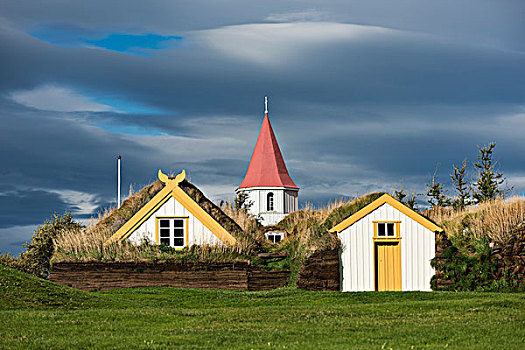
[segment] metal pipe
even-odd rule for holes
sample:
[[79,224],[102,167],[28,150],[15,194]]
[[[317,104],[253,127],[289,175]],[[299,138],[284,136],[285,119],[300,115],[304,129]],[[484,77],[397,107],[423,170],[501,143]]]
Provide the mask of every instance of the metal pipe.
[[121,157],[119,154],[118,159],[118,178],[117,183],[118,181],[117,188],[117,208],[119,208],[121,203]]

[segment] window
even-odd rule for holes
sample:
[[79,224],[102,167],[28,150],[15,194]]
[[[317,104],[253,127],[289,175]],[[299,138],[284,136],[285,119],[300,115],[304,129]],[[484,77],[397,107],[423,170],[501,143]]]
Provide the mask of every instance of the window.
[[374,221],[374,234],[375,238],[380,239],[388,239],[395,238],[395,239],[399,238],[400,221]]
[[395,236],[394,231],[394,223],[378,223],[378,231],[377,236],[380,237],[393,237]]
[[284,234],[281,232],[267,232],[266,235],[267,239],[273,243],[277,243],[283,240]]
[[267,211],[273,211],[274,209],[274,195],[271,191],[267,196]]
[[181,248],[185,246],[186,218],[176,218],[164,217],[162,218],[158,218],[158,243],[161,244],[177,248]]

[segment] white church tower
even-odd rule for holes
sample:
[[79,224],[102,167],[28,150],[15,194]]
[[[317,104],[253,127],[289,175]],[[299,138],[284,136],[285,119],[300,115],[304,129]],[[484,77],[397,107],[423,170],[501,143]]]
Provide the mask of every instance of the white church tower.
[[277,223],[283,219],[286,215],[298,209],[298,195],[299,189],[292,180],[288,172],[269,119],[268,114],[268,101],[265,97],[265,114],[262,125],[244,180],[236,191],[238,193],[243,191],[249,195],[248,201],[252,201],[253,205],[249,210],[255,215],[259,215],[262,219],[262,225],[272,225]]

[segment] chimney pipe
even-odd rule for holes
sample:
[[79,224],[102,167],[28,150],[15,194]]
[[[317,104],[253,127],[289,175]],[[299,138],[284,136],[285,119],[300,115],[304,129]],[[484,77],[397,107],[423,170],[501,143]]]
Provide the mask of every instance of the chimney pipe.
[[121,203],[121,157],[122,156],[118,155],[118,159],[117,164],[118,162],[117,170],[118,174],[118,178],[117,183],[118,181],[117,188],[117,208],[119,208]]

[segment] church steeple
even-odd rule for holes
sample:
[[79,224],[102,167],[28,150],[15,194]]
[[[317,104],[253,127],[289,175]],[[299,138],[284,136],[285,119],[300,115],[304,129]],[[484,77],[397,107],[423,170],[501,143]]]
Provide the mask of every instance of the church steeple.
[[268,116],[268,100],[265,96],[265,114],[255,147],[244,179],[236,192],[238,193],[243,192],[247,194],[249,202],[253,204],[249,209],[251,213],[257,216],[261,219],[263,225],[272,225],[278,223],[288,214],[298,209],[298,195],[299,189],[292,180],[287,169]]
[[265,114],[261,128],[249,165],[245,178],[239,187],[239,189],[254,187],[284,187],[294,189],[298,189],[289,174],[278,144],[268,116],[268,100],[265,96]]

